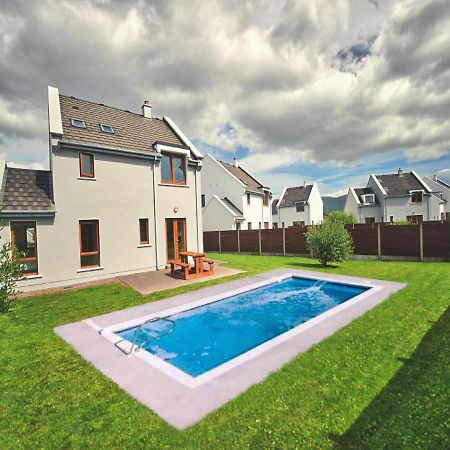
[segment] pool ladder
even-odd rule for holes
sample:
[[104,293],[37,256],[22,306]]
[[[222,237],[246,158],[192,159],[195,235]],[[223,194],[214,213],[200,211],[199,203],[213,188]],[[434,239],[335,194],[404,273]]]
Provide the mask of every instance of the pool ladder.
[[[133,350],[138,351],[145,345],[153,340],[157,340],[161,337],[172,333],[175,328],[175,321],[164,317],[155,317],[144,322],[137,327],[133,340],[131,348],[127,354],[130,356]],[[157,321],[165,321],[171,324],[171,326],[169,330],[161,334],[151,337],[139,345],[137,345],[137,340],[141,331],[143,326],[150,323],[156,322]]]

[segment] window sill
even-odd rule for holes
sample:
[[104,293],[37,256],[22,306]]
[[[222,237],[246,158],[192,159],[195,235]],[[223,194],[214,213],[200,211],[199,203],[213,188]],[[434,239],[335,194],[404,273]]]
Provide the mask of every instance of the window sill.
[[138,248],[141,248],[152,247],[152,244],[148,243],[150,244],[140,244],[136,247]]
[[99,267],[94,267],[82,268],[78,270],[77,269],[77,273],[81,273],[93,271],[103,270],[105,268],[101,266],[97,266]]
[[165,183],[161,183],[163,182],[159,183],[159,186],[168,186],[184,188],[189,188],[190,186],[186,184],[181,184]]
[[43,275],[39,274],[34,274],[36,275],[23,276],[19,278],[19,281],[26,280],[39,279],[43,277]]
[[95,178],[87,177],[79,177],[76,179],[81,180],[94,181],[98,180],[94,177]]

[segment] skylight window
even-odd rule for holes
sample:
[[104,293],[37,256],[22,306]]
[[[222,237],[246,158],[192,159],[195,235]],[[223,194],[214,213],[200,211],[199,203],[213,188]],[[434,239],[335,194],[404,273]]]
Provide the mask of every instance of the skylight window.
[[100,124],[100,128],[102,132],[110,134],[114,134],[114,130],[112,126],[104,124]]
[[79,119],[71,118],[71,125],[75,127],[82,128],[86,128],[86,124],[85,121]]

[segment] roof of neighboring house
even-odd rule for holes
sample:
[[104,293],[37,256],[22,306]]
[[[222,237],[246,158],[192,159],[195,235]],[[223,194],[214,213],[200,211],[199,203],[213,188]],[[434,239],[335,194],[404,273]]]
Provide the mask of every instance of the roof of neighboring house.
[[375,195],[375,203],[378,203],[378,200],[372,188],[367,187],[365,188],[354,188],[354,190],[357,196],[359,201],[362,203],[364,203],[362,197],[362,195],[373,194]]
[[233,212],[237,217],[243,217],[243,212],[233,203],[226,197],[222,199],[221,199]]
[[449,184],[438,178],[433,178],[432,180],[441,186],[445,188],[450,189],[450,184]]
[[240,166],[236,166],[233,164],[227,163],[219,160],[218,162],[233,175],[245,184],[247,191],[258,193],[262,193],[265,187],[261,184]]
[[50,211],[54,209],[53,196],[53,185],[51,172],[46,170],[36,170],[6,167],[4,176],[2,194],[2,209],[5,211]]
[[[109,106],[72,97],[59,95],[63,130],[63,141],[130,151],[148,153],[154,153],[152,146],[156,141],[179,146],[186,146],[164,119],[154,118],[147,118],[139,114]],[[79,128],[71,125],[71,119],[79,119],[85,121],[87,128]],[[106,133],[101,131],[100,124],[113,126],[114,133]]]
[[378,180],[386,192],[387,196],[397,196],[406,195],[410,193],[410,191],[417,190],[426,190],[425,186],[420,182],[412,172],[407,172],[400,175],[396,174],[382,175],[376,175]]
[[292,187],[286,188],[283,196],[278,205],[279,208],[283,208],[295,206],[295,203],[302,202],[307,202],[309,198],[313,185],[303,185],[305,186]]

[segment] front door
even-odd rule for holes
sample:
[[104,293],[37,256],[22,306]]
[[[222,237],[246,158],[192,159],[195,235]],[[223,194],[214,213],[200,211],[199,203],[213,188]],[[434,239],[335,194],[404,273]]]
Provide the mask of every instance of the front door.
[[167,252],[167,260],[176,259],[174,260],[179,260],[179,251],[186,251],[186,219],[175,219],[171,218],[166,220],[166,230]]

